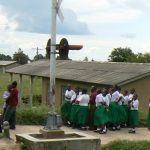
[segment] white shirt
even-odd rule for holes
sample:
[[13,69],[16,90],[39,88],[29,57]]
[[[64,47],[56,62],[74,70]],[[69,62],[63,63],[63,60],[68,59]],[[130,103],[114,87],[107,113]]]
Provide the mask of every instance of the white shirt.
[[82,96],[81,94],[77,100],[78,102],[79,100],[79,105],[82,106],[88,106],[88,105],[90,98],[88,94],[82,94]]
[[129,97],[130,102],[132,99],[134,94],[131,94],[130,92]]
[[139,104],[139,103],[138,99],[134,100],[133,100],[131,104],[132,106],[131,105],[131,110],[138,110]]
[[124,96],[123,97],[123,103],[124,105],[128,105],[129,100],[130,100],[128,95]]
[[102,94],[101,93],[97,95],[95,100],[96,106],[97,107],[103,104],[100,103],[105,101],[104,100]]
[[76,93],[72,90],[68,91],[69,90],[66,90],[65,95],[65,100],[67,101],[71,101],[71,97]]
[[107,95],[104,97],[103,95],[104,102],[106,102],[106,105],[109,106],[110,102],[110,101]]
[[112,97],[110,93],[109,93],[106,95],[109,101],[110,104],[111,101],[111,97]]
[[9,96],[10,96],[10,92],[6,91],[3,93],[4,102],[3,107],[4,109],[6,106],[6,101]]
[[118,102],[118,101],[120,97],[120,93],[117,91],[115,91],[112,95],[111,102]]

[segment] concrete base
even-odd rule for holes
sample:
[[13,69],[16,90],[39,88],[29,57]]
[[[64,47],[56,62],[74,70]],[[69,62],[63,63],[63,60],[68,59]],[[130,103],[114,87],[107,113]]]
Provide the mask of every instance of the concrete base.
[[[100,139],[83,133],[77,132],[68,132],[64,133],[64,131],[58,130],[50,130],[47,134],[43,129],[42,134],[40,133],[20,134],[16,134],[16,141],[18,142],[22,142],[26,145],[29,150],[100,150]],[[46,134],[46,137],[45,135]],[[49,138],[50,137],[52,138]]]

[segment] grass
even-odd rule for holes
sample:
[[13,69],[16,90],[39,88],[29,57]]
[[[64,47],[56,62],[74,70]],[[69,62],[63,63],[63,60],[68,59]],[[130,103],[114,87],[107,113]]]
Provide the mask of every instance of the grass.
[[119,141],[115,141],[111,142],[108,144],[104,146],[102,146],[101,150],[150,150],[150,141],[137,141],[121,140],[117,140]]
[[[0,73],[0,107],[2,107],[3,103],[3,92],[7,89],[7,85],[11,83],[10,80],[10,75],[6,73],[7,74]],[[22,87],[22,97],[26,97],[30,95],[30,80],[29,76],[23,76]],[[33,89],[34,93],[32,94],[37,95],[41,95],[42,91],[42,79],[37,77],[34,80],[34,91]],[[19,83],[19,75],[13,75],[13,81],[15,80]],[[19,88],[19,84],[18,85],[18,90]]]

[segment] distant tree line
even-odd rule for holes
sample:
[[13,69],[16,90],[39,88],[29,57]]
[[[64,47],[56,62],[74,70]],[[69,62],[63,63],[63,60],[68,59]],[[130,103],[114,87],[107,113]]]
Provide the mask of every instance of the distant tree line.
[[131,62],[140,63],[150,63],[150,53],[136,53],[138,54],[133,53],[133,52],[130,48],[126,47],[127,48],[123,48],[119,47],[121,48],[114,48],[109,56],[108,61],[113,62],[129,62],[133,63]]
[[32,61],[36,61],[37,60],[46,58],[41,54],[35,55],[33,59],[33,60],[30,59],[29,56],[24,53],[21,49],[20,47],[17,52],[14,53],[12,57],[9,55],[0,54],[0,60],[11,61],[15,61],[19,64],[24,65],[22,64],[27,64],[29,60],[31,62]]
[[[150,53],[136,53],[138,54],[133,53],[133,51],[129,48],[128,47],[124,48],[118,47],[120,48],[114,48],[108,58],[108,61],[111,62],[129,62],[133,63],[131,62],[140,63],[150,63]],[[0,60],[11,60],[15,61],[19,64],[27,64],[30,60],[30,62],[35,61],[41,59],[45,59],[46,57],[41,54],[35,55],[32,61],[29,57],[29,56],[24,53],[21,49],[20,47],[17,52],[14,53],[12,57],[8,55],[0,54]],[[83,61],[89,61],[88,57],[86,55],[85,58],[84,57]],[[94,61],[93,57],[90,61]],[[55,58],[58,59],[58,58],[59,57]]]

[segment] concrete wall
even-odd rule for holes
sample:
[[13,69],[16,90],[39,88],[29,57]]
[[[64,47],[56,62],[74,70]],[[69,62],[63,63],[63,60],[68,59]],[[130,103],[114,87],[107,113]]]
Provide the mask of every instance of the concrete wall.
[[150,98],[150,76],[143,78],[133,82],[127,84],[123,86],[122,87],[122,91],[126,89],[126,90],[130,90],[131,88],[135,88],[137,95],[138,93],[138,98],[140,102],[140,109],[145,110],[149,109],[148,108],[148,101]]
[[19,66],[19,64],[15,63],[11,64],[10,64],[6,66],[2,65],[4,66],[0,65],[0,72],[5,73],[6,70],[9,69]]
[[[149,76],[133,82],[129,83],[125,85],[121,86],[122,90],[122,93],[125,90],[129,90],[129,92],[131,88],[135,88],[136,92],[137,93],[139,97],[138,98],[140,102],[140,109],[145,110],[147,111],[148,107],[148,100],[150,97],[150,76]],[[90,89],[92,85],[96,85],[98,88],[102,88],[106,87],[105,85],[101,85],[91,84],[79,82],[71,81],[67,80],[63,80],[57,79],[56,82],[56,109],[59,109],[62,102],[62,95],[64,94],[62,90],[64,86],[65,88],[68,84],[72,85],[72,88],[78,87],[82,88],[86,88],[88,89],[88,93],[90,93]],[[48,103],[48,89],[49,80],[45,78],[43,81],[43,94],[42,99],[43,97],[43,103]]]

